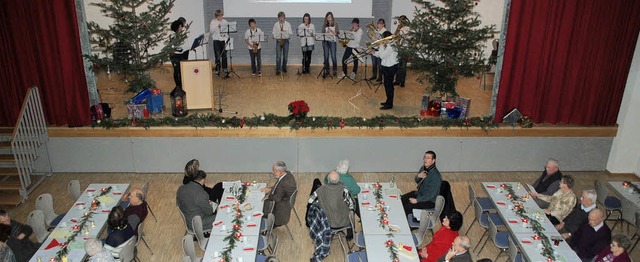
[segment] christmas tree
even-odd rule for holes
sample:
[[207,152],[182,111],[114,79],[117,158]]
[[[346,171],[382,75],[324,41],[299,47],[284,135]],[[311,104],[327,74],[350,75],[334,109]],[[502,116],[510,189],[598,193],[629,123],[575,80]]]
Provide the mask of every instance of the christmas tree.
[[113,19],[113,23],[107,28],[103,28],[95,22],[89,22],[88,26],[92,45],[100,47],[104,52],[103,56],[96,54],[87,57],[93,62],[96,69],[100,68],[122,74],[124,80],[129,83],[129,92],[136,92],[148,88],[155,87],[155,83],[149,75],[148,71],[169,60],[169,55],[183,44],[188,32],[188,24],[185,29],[175,34],[171,31],[168,15],[173,7],[175,0],[162,0],[155,4],[153,0],[104,0],[100,3],[91,4],[100,7],[102,15]]
[[432,1],[412,0],[422,6],[422,8],[416,7],[413,20],[407,24],[411,30],[407,33],[409,37],[404,39],[399,51],[400,55],[411,62],[411,68],[419,73],[418,81],[422,83],[426,80],[431,86],[431,92],[443,96],[457,96],[456,87],[457,80],[462,76],[469,77],[479,73],[486,68],[484,63],[483,50],[487,40],[494,37],[495,26],[481,26],[480,15],[472,9],[478,5],[478,1],[462,0],[442,0],[435,5]]

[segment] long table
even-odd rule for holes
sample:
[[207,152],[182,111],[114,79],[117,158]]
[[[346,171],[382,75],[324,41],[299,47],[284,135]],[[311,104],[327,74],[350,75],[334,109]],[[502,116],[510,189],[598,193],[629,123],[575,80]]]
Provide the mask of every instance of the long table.
[[[510,233],[512,239],[520,249],[523,255],[528,261],[537,262],[546,262],[547,258],[543,256],[541,251],[543,246],[540,239],[534,239],[535,234],[529,223],[523,223],[522,219],[516,214],[512,201],[508,198],[508,194],[507,190],[502,188],[502,184],[511,186],[516,196],[527,196],[527,190],[517,182],[483,182],[482,187],[490,199],[495,203],[498,213],[504,221]],[[522,203],[529,217],[536,219],[536,214],[546,236],[550,239],[562,239],[561,235],[547,218],[542,209],[539,208],[533,199],[525,198],[528,199]],[[564,240],[559,240],[557,246],[554,245],[554,253],[556,256],[556,261],[581,261],[576,254]],[[553,240],[550,242],[554,244]]]
[[[108,215],[113,207],[119,204],[122,194],[128,190],[130,184],[90,184],[76,201],[57,226],[50,234],[30,261],[35,262],[39,259],[43,261],[48,261],[52,258],[57,256],[57,252],[61,250],[62,246],[55,243],[65,243],[74,230],[74,226],[78,225],[85,214],[91,214],[91,217],[84,228],[76,228],[81,231],[72,242],[68,243],[68,251],[67,258],[71,261],[82,261],[86,255],[84,248],[85,241],[91,238],[97,238],[101,233],[105,227]],[[99,200],[101,204],[94,211],[90,211],[93,199]],[[101,195],[101,189],[106,189],[111,187],[111,191],[103,196],[97,197]]]
[[387,219],[389,224],[399,229],[397,232],[391,232],[381,226],[380,217],[380,210],[376,207],[375,188],[373,183],[358,183],[362,190],[358,195],[362,227],[362,232],[365,240],[366,252],[369,261],[391,261],[389,250],[385,243],[391,239],[397,246],[399,261],[420,261],[417,252],[401,201],[401,193],[399,189],[394,187],[392,188],[389,183],[380,183],[382,191],[382,200],[384,203],[384,207],[387,211]]
[[[247,187],[247,195],[244,203],[250,203],[252,207],[251,210],[246,210],[242,211],[242,217],[243,223],[241,231],[243,236],[232,251],[230,256],[237,261],[254,261],[256,257],[258,241],[260,236],[260,231],[262,214],[264,193],[259,190],[266,187],[266,183],[258,183]],[[228,244],[224,239],[229,235],[233,225],[232,221],[236,218],[237,212],[233,209],[233,205],[236,201],[236,197],[232,195],[229,188],[225,188],[221,202],[218,208],[215,222],[211,232],[202,262],[211,261],[219,262],[220,258],[220,254],[227,248]]]
[[[634,204],[637,210],[640,210],[640,194],[636,192],[634,192],[632,187],[627,185],[628,186],[625,186],[624,181],[613,181],[609,182],[610,187],[614,189],[616,191],[618,195],[625,198]],[[633,185],[640,186],[640,182],[631,182]]]

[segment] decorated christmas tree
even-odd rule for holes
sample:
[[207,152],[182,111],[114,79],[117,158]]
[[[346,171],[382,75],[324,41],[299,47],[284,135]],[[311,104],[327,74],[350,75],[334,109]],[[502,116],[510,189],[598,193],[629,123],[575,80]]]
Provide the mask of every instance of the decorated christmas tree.
[[183,30],[175,34],[170,30],[170,22],[167,16],[173,7],[175,0],[162,0],[155,4],[153,0],[103,0],[103,2],[91,4],[99,7],[103,15],[114,20],[106,29],[94,22],[89,22],[88,26],[92,45],[104,51],[103,55],[94,54],[88,57],[93,62],[96,69],[102,69],[121,74],[124,81],[129,83],[128,91],[137,92],[146,88],[155,87],[155,83],[149,75],[149,70],[169,60],[170,54],[183,44],[186,38],[188,30]]
[[463,76],[468,77],[476,75],[486,68],[483,56],[483,50],[487,40],[494,37],[495,26],[481,26],[480,15],[472,9],[480,3],[478,1],[464,0],[441,0],[437,2],[431,1],[411,0],[421,5],[421,8],[416,7],[413,20],[408,24],[410,30],[404,44],[400,45],[400,56],[409,59],[412,69],[418,72],[418,79],[420,83],[426,81],[430,84],[431,92],[437,95],[446,96],[457,96],[456,87],[457,80]]

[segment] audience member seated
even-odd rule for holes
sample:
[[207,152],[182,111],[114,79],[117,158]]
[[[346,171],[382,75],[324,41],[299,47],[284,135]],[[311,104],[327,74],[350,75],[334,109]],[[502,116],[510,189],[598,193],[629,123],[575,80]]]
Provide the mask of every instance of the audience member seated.
[[10,247],[7,244],[8,239],[10,238],[11,233],[11,229],[10,225],[0,224],[0,261],[7,262],[16,262],[16,259],[14,254]]
[[144,198],[144,192],[139,188],[132,188],[128,193],[123,196],[123,200],[129,203],[125,206],[125,217],[137,236],[137,229],[138,225],[144,221],[148,213],[148,209],[147,204]]
[[[558,191],[560,185],[559,184],[563,174],[559,170],[559,164],[558,160],[551,158],[546,161],[545,170],[542,174],[532,185],[538,194],[551,195]],[[549,203],[541,199],[534,199],[538,205],[542,208],[547,208]]]
[[[351,176],[348,172],[350,166],[348,160],[340,160],[335,171],[340,175],[340,180],[348,190],[354,202],[355,209],[354,210],[357,215],[360,216],[359,204],[358,199],[358,194],[360,193],[361,189],[352,175]],[[329,174],[325,175],[324,183],[327,184],[328,182],[328,178]]]
[[470,239],[466,236],[457,236],[454,240],[452,245],[448,252],[437,260],[439,262],[473,262],[471,255],[468,251],[470,247]]
[[611,242],[610,247],[606,247],[598,254],[594,258],[593,262],[630,262],[632,261],[628,253],[628,249],[629,249],[631,245],[631,241],[628,236],[624,235],[613,235]]
[[553,225],[558,225],[572,210],[572,209],[576,204],[576,197],[572,190],[574,183],[574,179],[570,176],[566,175],[562,177],[560,184],[560,189],[551,196],[532,192],[532,197],[539,198],[549,203],[548,207],[543,210]]
[[[297,187],[295,179],[292,173],[287,170],[286,164],[282,161],[277,161],[272,168],[272,174],[277,180],[273,186],[260,189],[267,194],[263,200],[268,201],[273,201],[273,212],[275,219],[274,227],[282,226],[289,222],[292,207],[289,202],[291,196]],[[265,203],[263,212],[265,215],[271,212],[271,210],[267,210],[272,206],[266,203]]]
[[588,213],[596,207],[597,192],[593,189],[588,189],[583,191],[579,202],[569,214],[560,224],[556,225],[556,229],[561,233],[564,239],[569,239],[569,234],[573,234],[579,227],[588,223]]
[[85,251],[89,257],[87,262],[116,262],[112,255],[108,250],[104,249],[101,241],[95,238],[91,238],[86,241],[84,245]]
[[574,234],[570,234],[571,239],[569,243],[571,247],[582,261],[591,261],[599,251],[609,245],[611,238],[611,231],[605,222],[604,224],[605,214],[603,210],[597,208],[589,211],[588,224],[581,226]]
[[[340,180],[341,176],[336,171],[332,171],[327,175],[328,183],[319,187],[312,195],[309,200],[309,204],[317,200],[320,206],[327,216],[332,229],[337,229],[351,226],[350,216],[349,218],[350,211],[354,209],[354,203],[350,195],[349,191]],[[353,232],[351,227],[347,234],[347,239],[351,239]]]
[[209,196],[203,187],[206,176],[206,172],[200,170],[195,173],[192,181],[179,187],[176,196],[176,202],[179,208],[185,217],[187,226],[190,230],[193,230],[192,223],[193,217],[198,216],[202,217],[203,231],[207,232],[211,231],[212,225],[215,220],[214,209],[211,204]]
[[418,173],[415,177],[415,181],[417,185],[417,191],[412,191],[401,196],[402,203],[406,215],[411,214],[413,209],[425,209],[434,208],[436,198],[439,194],[442,181],[441,175],[436,166],[436,153],[432,151],[428,151],[424,154],[423,159],[424,164],[420,169]]
[[434,262],[447,253],[448,249],[451,248],[451,244],[459,234],[458,230],[462,227],[463,221],[463,217],[461,213],[456,211],[451,214],[444,217],[442,221],[442,226],[433,236],[431,242],[422,249],[419,253],[421,257],[420,262]]
[[9,228],[9,235],[6,241],[1,241],[6,243],[6,244],[12,251],[16,261],[20,262],[23,261],[28,261],[32,257],[39,247],[41,245],[31,241],[29,238],[33,231],[31,227],[11,219],[5,210],[0,210],[0,224],[4,225],[6,230],[7,225]]
[[[203,182],[202,186],[209,196],[209,200],[213,202],[220,203],[222,196],[224,192],[223,184],[220,182],[215,184],[213,188],[207,187]],[[187,184],[192,181],[195,175],[199,170],[199,160],[193,159],[186,164],[185,169],[185,175],[183,179],[183,185]]]
[[118,258],[121,250],[125,243],[132,238],[136,237],[135,236],[133,228],[129,225],[123,209],[121,206],[117,205],[118,206],[113,207],[111,211],[108,216],[107,223],[109,229],[111,230],[104,241],[104,248],[110,251],[113,257]]

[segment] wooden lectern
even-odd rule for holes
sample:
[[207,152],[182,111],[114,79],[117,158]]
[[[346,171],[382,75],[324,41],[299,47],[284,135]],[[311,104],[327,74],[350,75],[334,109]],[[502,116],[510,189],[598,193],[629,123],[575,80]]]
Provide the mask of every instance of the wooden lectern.
[[213,74],[212,72],[213,68],[210,60],[187,60],[180,62],[182,79],[182,88],[186,93],[187,109],[204,109],[209,108],[213,109],[214,105],[213,82]]

